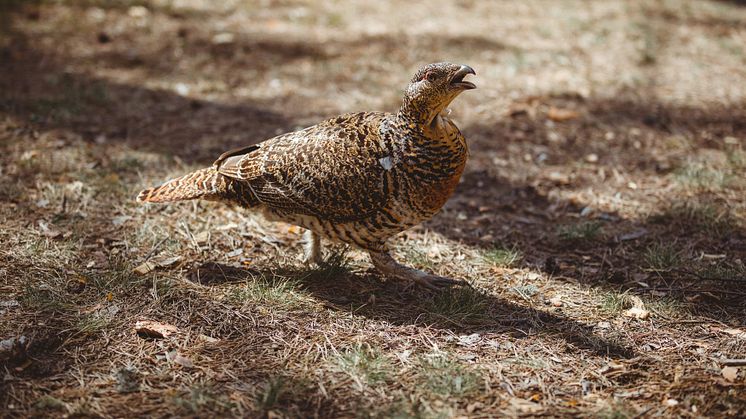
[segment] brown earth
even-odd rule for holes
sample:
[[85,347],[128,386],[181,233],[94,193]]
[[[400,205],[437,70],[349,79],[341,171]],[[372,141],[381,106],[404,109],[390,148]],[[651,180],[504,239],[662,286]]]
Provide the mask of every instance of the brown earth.
[[[427,3],[413,2],[258,1],[142,0],[8,1],[0,3],[0,336],[0,405],[4,416],[176,416],[456,417],[533,416],[626,417],[717,417],[746,415],[746,368],[726,361],[746,358],[746,7],[739,1],[559,1]],[[349,111],[396,110],[402,89],[419,65],[443,59],[475,67],[477,88],[454,101],[452,116],[470,142],[470,161],[455,196],[433,220],[401,235],[393,244],[399,259],[420,268],[469,281],[474,287],[431,293],[382,280],[359,251],[331,247],[324,266],[309,270],[300,263],[301,230],[204,202],[142,207],[132,200],[138,190],[211,162],[221,153]],[[161,338],[136,334],[139,319],[174,325],[177,330]]]

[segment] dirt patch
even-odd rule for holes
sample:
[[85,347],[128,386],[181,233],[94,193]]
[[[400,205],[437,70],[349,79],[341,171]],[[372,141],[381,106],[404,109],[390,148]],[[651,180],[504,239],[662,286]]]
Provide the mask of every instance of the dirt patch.
[[[586,417],[737,416],[746,414],[746,368],[727,363],[746,354],[746,199],[746,73],[746,7],[730,1],[588,2],[572,1],[488,2],[461,1],[433,8],[405,2],[249,2],[221,4],[193,0],[182,2],[120,1],[10,2],[0,7],[0,252],[0,341],[24,342],[0,354],[5,377],[0,383],[0,402],[8,416],[373,416],[581,416]],[[383,280],[359,251],[327,248],[325,265],[312,269],[302,267],[300,229],[206,202],[142,207],[133,202],[137,190],[212,162],[221,153],[352,110],[396,110],[403,87],[420,64],[447,59],[475,67],[478,88],[455,101],[453,117],[470,142],[470,160],[456,194],[436,218],[401,235],[392,244],[398,259],[422,269],[467,280],[474,286],[432,294]],[[179,332],[162,338],[137,335],[137,321],[166,323]]]

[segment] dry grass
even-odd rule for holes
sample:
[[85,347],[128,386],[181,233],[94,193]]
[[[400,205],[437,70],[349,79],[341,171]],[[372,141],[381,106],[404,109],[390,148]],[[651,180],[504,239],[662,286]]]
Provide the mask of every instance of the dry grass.
[[[0,1],[0,338],[25,340],[0,347],[2,416],[471,417],[520,416],[639,417],[746,416],[746,372],[742,366],[734,381],[723,375],[721,360],[746,354],[746,176],[746,72],[746,10],[740,2],[665,0],[654,2],[602,1],[455,2],[431,7],[414,2],[318,2],[90,1]],[[470,162],[455,196],[435,219],[400,236],[391,244],[398,258],[416,266],[469,281],[474,286],[432,294],[385,280],[372,270],[364,254],[353,249],[327,249],[322,267],[309,269],[300,264],[301,231],[206,202],[141,207],[132,201],[137,190],[210,162],[222,152],[347,111],[396,108],[403,85],[420,64],[444,59],[469,64],[477,70],[479,88],[458,98],[452,114],[471,144]],[[179,332],[161,339],[144,338],[133,331],[138,319],[173,324]],[[642,320],[624,315],[640,301],[650,316]],[[146,261],[163,264],[142,276],[134,270]]]

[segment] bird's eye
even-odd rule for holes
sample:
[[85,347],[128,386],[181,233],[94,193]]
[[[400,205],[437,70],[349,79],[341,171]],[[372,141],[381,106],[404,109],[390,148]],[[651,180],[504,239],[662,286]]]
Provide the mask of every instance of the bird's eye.
[[423,78],[423,80],[426,80],[430,82],[434,82],[436,80],[437,76],[434,71],[428,71]]

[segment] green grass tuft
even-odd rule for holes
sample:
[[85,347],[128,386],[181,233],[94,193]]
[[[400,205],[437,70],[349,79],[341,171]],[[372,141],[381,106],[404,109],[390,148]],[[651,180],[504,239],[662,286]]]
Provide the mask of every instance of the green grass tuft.
[[715,168],[701,163],[691,162],[675,170],[673,173],[676,180],[683,185],[695,188],[700,190],[719,191],[729,186],[734,177],[732,172],[728,169]]
[[264,275],[258,278],[247,280],[246,282],[230,289],[227,296],[228,301],[234,304],[260,304],[276,308],[287,309],[300,306],[310,298],[301,290],[300,282],[297,280],[277,275]]
[[428,356],[420,358],[417,368],[417,373],[425,389],[435,394],[447,397],[461,397],[466,396],[474,392],[478,389],[478,374],[446,354],[438,354],[433,356]]
[[610,292],[605,295],[601,303],[601,307],[602,311],[612,315],[617,315],[633,306],[633,302],[629,295],[625,293]]
[[600,222],[594,221],[590,221],[572,225],[559,226],[557,233],[560,239],[566,241],[576,242],[594,240],[602,231],[602,226]]
[[681,263],[680,253],[670,244],[657,243],[647,247],[643,255],[646,264],[646,268],[656,271],[666,271],[675,267]]
[[348,375],[355,383],[356,388],[361,391],[367,386],[376,385],[388,381],[391,373],[391,367],[387,358],[378,350],[367,345],[356,345],[337,356],[335,362],[338,369]]
[[651,221],[659,223],[669,223],[678,226],[685,224],[687,229],[695,231],[705,231],[719,236],[737,229],[739,222],[732,214],[729,208],[709,203],[704,203],[696,201],[686,201],[688,202],[676,203],[662,212],[651,217]]
[[101,316],[94,314],[81,317],[78,321],[76,325],[78,331],[84,334],[95,334],[101,331],[108,326],[109,320]]
[[498,267],[505,268],[514,267],[523,257],[520,251],[515,248],[495,248],[485,252],[483,255],[483,259],[488,263]]
[[472,288],[452,288],[439,293],[425,303],[424,309],[433,316],[430,318],[435,321],[445,319],[459,323],[466,323],[486,318],[489,307],[489,300],[487,296],[480,292]]

